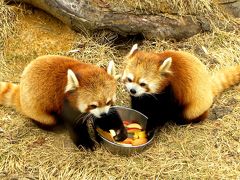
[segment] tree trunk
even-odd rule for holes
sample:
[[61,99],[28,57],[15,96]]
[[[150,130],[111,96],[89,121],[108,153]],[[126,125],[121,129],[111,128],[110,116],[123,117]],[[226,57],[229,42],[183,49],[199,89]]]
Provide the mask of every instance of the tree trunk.
[[117,13],[113,11],[109,10],[107,6],[102,5],[100,0],[14,0],[14,2],[22,2],[27,3],[44,10],[49,13],[58,18],[72,28],[77,31],[81,31],[86,32],[90,31],[92,32],[100,30],[109,30],[124,36],[142,34],[145,38],[149,39],[153,38],[172,39],[181,40],[181,39],[190,37],[203,31],[206,31],[210,29],[209,23],[205,19],[192,16],[184,16],[170,15],[166,16],[162,15],[139,15],[128,13]]
[[238,18],[240,18],[240,0],[217,0],[220,7],[222,7],[229,13]]

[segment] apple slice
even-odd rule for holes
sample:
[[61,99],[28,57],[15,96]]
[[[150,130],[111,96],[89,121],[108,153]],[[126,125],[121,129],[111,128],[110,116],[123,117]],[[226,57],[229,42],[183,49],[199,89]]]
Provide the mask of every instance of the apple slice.
[[142,127],[137,123],[132,123],[128,125],[127,124],[127,128],[133,128],[140,129],[141,131]]
[[130,122],[125,120],[123,122],[124,126],[126,126],[130,124]]
[[115,130],[111,129],[109,131],[112,137],[116,136],[116,134]]
[[130,133],[134,133],[142,131],[140,130],[142,129],[134,128],[127,128],[127,132]]

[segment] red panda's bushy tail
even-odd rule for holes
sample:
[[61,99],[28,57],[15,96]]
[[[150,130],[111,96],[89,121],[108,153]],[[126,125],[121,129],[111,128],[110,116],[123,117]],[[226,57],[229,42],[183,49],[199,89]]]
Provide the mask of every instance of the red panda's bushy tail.
[[219,71],[214,73],[212,77],[212,87],[213,93],[215,96],[222,92],[223,91],[231,86],[240,82],[240,65],[236,65],[238,66],[228,67],[223,69]]
[[20,89],[19,85],[8,82],[0,82],[0,105],[3,105],[13,107],[18,110],[20,110],[21,107],[20,102]]

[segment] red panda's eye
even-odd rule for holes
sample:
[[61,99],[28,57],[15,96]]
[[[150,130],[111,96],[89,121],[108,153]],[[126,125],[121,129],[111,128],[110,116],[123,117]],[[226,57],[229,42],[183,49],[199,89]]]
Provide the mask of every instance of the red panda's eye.
[[132,79],[128,78],[127,77],[128,82],[132,82]]
[[142,87],[147,85],[144,83],[140,83],[140,87],[141,85]]
[[89,107],[90,109],[94,109],[97,108],[97,105],[90,105]]

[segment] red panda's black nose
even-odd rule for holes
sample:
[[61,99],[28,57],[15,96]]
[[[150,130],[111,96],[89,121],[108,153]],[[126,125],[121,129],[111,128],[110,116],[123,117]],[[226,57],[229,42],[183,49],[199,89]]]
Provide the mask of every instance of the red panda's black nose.
[[136,90],[134,89],[130,89],[130,91],[132,94],[136,94]]

